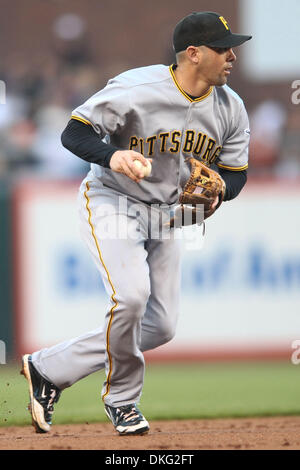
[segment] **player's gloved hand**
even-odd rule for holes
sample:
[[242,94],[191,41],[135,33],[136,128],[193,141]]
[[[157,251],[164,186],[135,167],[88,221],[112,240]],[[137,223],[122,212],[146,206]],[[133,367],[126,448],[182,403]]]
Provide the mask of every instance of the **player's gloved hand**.
[[147,159],[141,154],[135,151],[131,150],[123,150],[125,151],[120,150],[115,152],[112,156],[110,162],[110,168],[114,171],[124,174],[134,181],[138,183],[145,177],[142,170],[137,168],[133,163],[135,160],[139,160],[147,168]]
[[169,226],[174,228],[194,224],[200,224],[214,213],[220,206],[223,200],[226,188],[225,182],[217,172],[208,167],[200,161],[192,157],[187,157],[186,161],[190,163],[190,176],[184,187],[182,192],[179,196],[179,201],[180,205],[175,210],[173,215],[170,219]]

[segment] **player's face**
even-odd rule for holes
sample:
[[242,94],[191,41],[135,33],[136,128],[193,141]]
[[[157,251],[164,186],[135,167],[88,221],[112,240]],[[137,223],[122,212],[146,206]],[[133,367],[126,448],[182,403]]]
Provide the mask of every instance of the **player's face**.
[[226,84],[228,78],[231,72],[232,66],[236,59],[236,57],[232,49],[233,48],[213,48],[205,46],[201,46],[198,48],[199,54],[199,76],[205,80],[210,85],[221,86]]

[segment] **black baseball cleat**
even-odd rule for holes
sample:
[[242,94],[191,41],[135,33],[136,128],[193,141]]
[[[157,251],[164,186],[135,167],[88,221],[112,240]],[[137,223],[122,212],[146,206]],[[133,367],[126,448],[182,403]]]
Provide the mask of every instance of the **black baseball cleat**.
[[30,403],[28,407],[32,417],[32,423],[35,428],[37,433],[45,433],[50,431],[52,422],[51,423],[52,415],[54,410],[53,405],[60,399],[61,391],[53,384],[44,379],[35,368],[32,362],[30,355],[24,355],[22,359],[22,369],[20,373],[24,375],[28,382],[29,388]]
[[105,404],[105,411],[108,417],[112,422],[115,428],[119,433],[121,435],[127,435],[144,434],[148,432],[150,428],[149,424],[144,417],[135,404],[124,405],[126,406],[113,407]]

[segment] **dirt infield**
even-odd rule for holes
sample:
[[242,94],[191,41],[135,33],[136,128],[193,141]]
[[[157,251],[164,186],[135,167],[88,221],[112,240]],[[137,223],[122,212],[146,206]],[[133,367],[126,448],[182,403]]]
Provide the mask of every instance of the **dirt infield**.
[[36,434],[31,426],[0,428],[0,449],[13,450],[69,450],[73,449],[98,450],[182,450],[186,449],[201,450],[249,450],[253,449],[290,450],[300,449],[300,417],[276,417],[264,418],[197,420],[159,421],[151,422],[151,430],[147,435],[139,436],[119,436],[113,429],[111,423],[64,425],[54,425],[50,434]]

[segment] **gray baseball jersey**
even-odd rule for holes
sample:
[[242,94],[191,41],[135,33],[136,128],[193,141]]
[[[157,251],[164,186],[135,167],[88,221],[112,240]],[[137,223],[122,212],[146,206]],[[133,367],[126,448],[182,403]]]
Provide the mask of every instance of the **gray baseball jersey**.
[[210,165],[215,162],[219,167],[237,171],[246,169],[248,165],[249,123],[243,102],[239,96],[226,85],[221,87],[211,87],[206,94],[194,100],[184,92],[177,81],[172,66],[154,65],[127,71],[110,80],[105,88],[94,95],[73,111],[72,118],[93,126],[99,136],[122,150],[131,149],[153,159],[151,176],[137,184],[124,175],[92,163],[92,169],[94,176],[100,179],[104,185],[142,201],[149,203],[175,203],[182,188],[189,175],[189,170],[183,158],[192,155]]

